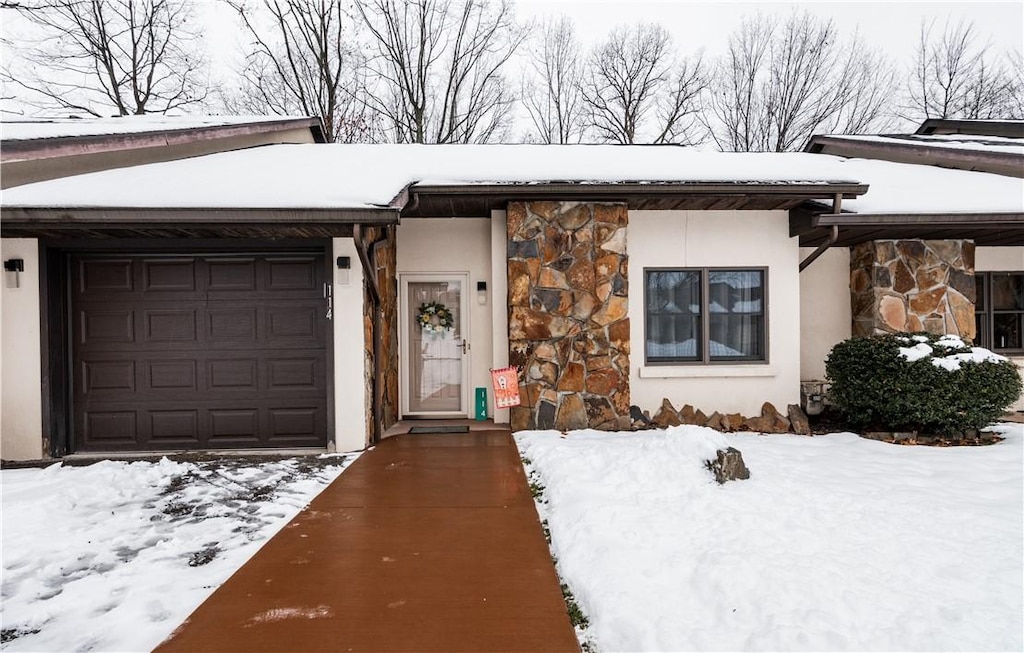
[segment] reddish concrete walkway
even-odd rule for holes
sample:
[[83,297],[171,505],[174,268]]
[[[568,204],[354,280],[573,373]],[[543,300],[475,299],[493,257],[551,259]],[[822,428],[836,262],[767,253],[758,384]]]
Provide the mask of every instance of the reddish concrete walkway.
[[515,445],[507,430],[496,429],[462,434],[395,436],[363,455],[191,615],[156,651],[297,651],[475,651],[579,651]]

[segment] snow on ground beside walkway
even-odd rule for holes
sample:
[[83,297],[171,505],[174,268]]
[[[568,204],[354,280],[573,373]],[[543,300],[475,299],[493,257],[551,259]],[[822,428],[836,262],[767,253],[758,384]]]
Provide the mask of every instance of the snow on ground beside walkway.
[[[578,431],[564,437],[553,431],[520,432],[515,436],[535,481],[545,487],[539,510],[548,523],[559,570],[591,624],[583,636],[598,651],[751,650],[1023,650],[1024,481],[1022,477],[1023,424],[996,427],[1007,439],[993,446],[948,448],[903,447],[838,433],[820,437],[720,433],[697,427],[619,434]],[[752,477],[718,486],[702,462],[724,444],[741,450]]]
[[0,472],[2,492],[2,645],[4,651],[148,651],[157,645],[266,541],[292,518],[356,457],[336,457],[316,460],[291,459],[263,462],[234,459],[198,462],[100,462],[83,467],[53,465],[44,469],[11,469]]

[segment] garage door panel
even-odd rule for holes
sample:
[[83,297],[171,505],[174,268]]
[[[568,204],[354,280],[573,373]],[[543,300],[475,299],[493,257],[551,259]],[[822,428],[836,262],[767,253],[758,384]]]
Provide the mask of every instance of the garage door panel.
[[276,439],[285,438],[305,438],[312,437],[321,427],[319,423],[319,411],[314,407],[299,407],[297,408],[273,408],[269,410],[270,426],[271,437]]
[[149,411],[147,415],[149,419],[149,440],[157,449],[162,446],[193,447],[201,445],[199,425],[199,410],[169,410]]
[[209,410],[210,436],[211,445],[218,440],[222,441],[234,439],[258,439],[259,429],[259,410],[256,406],[248,408],[224,409]]
[[197,341],[197,319],[196,310],[182,309],[143,310],[143,319],[144,323],[143,338],[143,343],[166,343],[170,342],[185,343],[191,343]]
[[268,378],[268,386],[270,390],[287,389],[314,389],[323,385],[323,370],[319,359],[313,358],[290,358],[288,359],[267,360]]
[[207,341],[213,344],[236,344],[240,343],[251,346],[258,340],[257,324],[258,320],[257,310],[253,308],[240,307],[238,308],[209,308],[206,313]]
[[137,414],[134,410],[114,411],[107,410],[85,411],[83,423],[86,439],[101,445],[114,445],[118,444],[133,445],[137,440]]
[[271,341],[286,340],[294,341],[300,340],[317,342],[318,332],[318,319],[319,307],[305,306],[295,306],[287,309],[283,308],[267,309],[267,339]]
[[196,264],[193,259],[184,259],[178,260],[161,258],[161,259],[142,261],[143,281],[143,287],[146,292],[192,292],[197,289]]
[[207,290],[214,292],[225,292],[252,291],[256,290],[257,262],[255,258],[228,258],[224,259],[208,259],[206,276]]
[[144,387],[148,392],[171,391],[179,392],[197,390],[199,380],[196,360],[148,360],[144,363],[146,371],[145,378],[147,382]]
[[131,259],[87,259],[78,261],[77,277],[79,281],[74,287],[79,295],[86,296],[97,294],[107,295],[111,293],[122,292],[132,292],[134,288],[134,271]]
[[266,289],[272,292],[284,291],[305,290],[315,291],[319,289],[321,265],[316,257],[298,257],[294,258],[284,258],[267,261],[268,271]]
[[207,389],[212,391],[219,390],[243,390],[253,392],[259,391],[258,378],[258,361],[254,358],[250,359],[240,358],[216,360],[207,361]]
[[72,256],[72,308],[74,315],[73,354],[77,368],[73,398],[77,450],[107,451],[322,446],[327,442],[327,347],[329,327],[322,295],[324,256],[269,255],[218,256]]
[[94,308],[83,308],[77,312],[75,341],[81,345],[92,346],[101,346],[105,344],[120,344],[131,343],[135,341],[135,311],[130,309],[112,309],[107,305]]
[[83,394],[88,395],[112,391],[134,393],[136,388],[136,365],[134,361],[114,361],[83,361],[80,366],[81,372],[81,382],[83,389]]

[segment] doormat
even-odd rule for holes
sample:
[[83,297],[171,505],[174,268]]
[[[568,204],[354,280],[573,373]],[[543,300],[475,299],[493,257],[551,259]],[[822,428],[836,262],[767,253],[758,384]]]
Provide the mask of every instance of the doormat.
[[469,433],[469,427],[465,425],[456,425],[454,426],[424,426],[412,427],[409,432],[411,434],[431,434],[454,433]]

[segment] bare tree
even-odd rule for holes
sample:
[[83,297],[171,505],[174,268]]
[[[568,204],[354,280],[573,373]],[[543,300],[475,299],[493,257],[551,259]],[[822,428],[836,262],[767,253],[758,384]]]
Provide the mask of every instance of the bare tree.
[[533,126],[527,138],[538,142],[564,144],[581,142],[585,126],[585,113],[580,83],[583,71],[583,58],[572,20],[563,15],[559,20],[545,22],[538,32],[526,59],[526,72],[522,81],[521,100]]
[[993,50],[990,43],[979,43],[976,31],[972,23],[961,21],[955,24],[947,22],[943,31],[937,33],[934,21],[921,26],[914,62],[907,84],[907,99],[903,117],[916,121],[927,118],[994,119],[1024,118],[1020,110],[1021,88],[1020,53],[1001,56]]
[[3,72],[4,81],[28,94],[23,100],[26,104],[42,109],[71,109],[98,116],[112,113],[122,115],[164,112],[203,102],[207,96],[206,63],[200,49],[200,32],[192,17],[192,4],[187,0],[28,0],[16,4],[16,10],[36,27],[41,36],[32,43],[25,43],[21,53],[23,61],[12,62]]
[[498,140],[505,136],[509,128],[514,97],[502,74],[503,67],[522,41],[525,31],[516,24],[510,0],[357,0],[357,7],[372,38],[374,54],[368,63],[378,86],[367,95],[368,106],[381,116],[391,139],[397,142],[439,143],[477,143]]
[[895,81],[893,68],[881,55],[866,48],[857,35],[846,41],[842,41],[833,22],[820,20],[806,13],[794,14],[783,20],[759,15],[746,21],[730,36],[728,52],[718,63],[703,119],[719,148],[728,151],[786,151],[799,148],[812,133],[830,132],[855,133],[884,128],[891,120],[889,106]]
[[248,51],[239,89],[225,98],[226,107],[239,112],[318,115],[324,121],[327,139],[332,142],[362,142],[375,140],[377,136],[373,117],[361,95],[366,89],[366,64],[355,43],[354,29],[342,3],[336,0],[262,0],[257,4],[240,0],[226,0],[237,12],[251,42]]
[[587,70],[583,85],[583,96],[587,107],[590,126],[599,140],[620,143],[650,142],[655,143],[690,143],[698,141],[696,115],[699,110],[699,98],[707,83],[702,58],[688,59],[679,57],[674,51],[669,33],[660,25],[641,23],[633,27],[622,27],[614,29],[606,41],[595,48],[587,62]]

